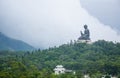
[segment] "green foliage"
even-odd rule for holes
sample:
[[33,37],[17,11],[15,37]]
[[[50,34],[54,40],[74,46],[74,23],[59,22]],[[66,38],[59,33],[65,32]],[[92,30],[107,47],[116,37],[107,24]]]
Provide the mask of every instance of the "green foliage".
[[[43,50],[38,49],[38,50],[31,52],[16,52],[4,51],[0,51],[0,78],[83,78],[84,73],[89,73],[89,75],[93,78],[99,78],[103,75],[105,74],[118,75],[119,77],[120,71],[120,43],[115,43],[102,40],[100,40],[91,44],[71,42],[70,44],[64,44],[58,47],[51,48]],[[59,75],[55,75],[53,70],[56,65],[59,65],[57,64],[62,64],[66,69],[75,70],[76,72],[76,74],[75,75],[68,73]]]
[[108,75],[106,75],[105,78],[112,78]]

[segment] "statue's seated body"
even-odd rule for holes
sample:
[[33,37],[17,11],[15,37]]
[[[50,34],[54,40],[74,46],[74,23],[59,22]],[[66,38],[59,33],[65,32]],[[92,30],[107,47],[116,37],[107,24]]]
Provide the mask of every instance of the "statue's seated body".
[[84,33],[81,31],[81,36],[77,39],[80,40],[90,40],[90,33],[88,27],[87,29],[87,25],[84,25],[84,30],[85,28]]

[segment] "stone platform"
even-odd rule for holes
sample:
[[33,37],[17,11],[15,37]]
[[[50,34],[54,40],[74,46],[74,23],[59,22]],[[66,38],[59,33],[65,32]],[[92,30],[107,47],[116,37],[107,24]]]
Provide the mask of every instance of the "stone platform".
[[77,40],[77,43],[83,43],[92,44],[91,40]]

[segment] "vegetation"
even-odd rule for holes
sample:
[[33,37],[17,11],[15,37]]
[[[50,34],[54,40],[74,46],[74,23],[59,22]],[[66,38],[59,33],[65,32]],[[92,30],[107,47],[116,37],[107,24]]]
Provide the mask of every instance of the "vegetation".
[[[38,49],[38,50],[31,52],[20,52],[2,51],[0,53],[0,78],[83,78],[83,74],[88,72],[91,77],[92,78],[100,78],[102,75],[109,74],[117,76],[120,76],[120,43],[115,43],[102,40],[100,40],[91,44],[81,43],[72,42],[68,44],[64,44],[58,47],[51,48],[43,50]],[[62,64],[65,68],[76,71],[76,73],[75,75],[68,73],[59,75],[55,75],[53,70],[57,64]],[[107,76],[106,78],[108,78]]]

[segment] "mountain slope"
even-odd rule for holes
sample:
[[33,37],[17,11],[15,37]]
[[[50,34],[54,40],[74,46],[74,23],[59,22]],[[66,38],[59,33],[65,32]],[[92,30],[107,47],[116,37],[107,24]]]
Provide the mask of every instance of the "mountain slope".
[[[4,51],[0,51],[0,78],[14,78],[12,77],[19,78],[17,77],[22,78],[22,77],[29,78],[65,78],[83,78],[83,76],[86,72],[87,73],[90,75],[90,78],[101,78],[102,76],[103,75],[108,74],[117,76],[117,78],[120,78],[120,43],[115,43],[102,40],[100,40],[90,44],[82,43],[72,42],[69,44],[64,44],[60,46],[42,50],[39,49],[38,51],[36,50],[33,52],[16,52]],[[64,75],[59,75],[57,76],[52,73],[54,73],[53,69],[57,66],[55,65],[62,65],[67,69],[73,70],[77,73],[74,75],[69,74],[71,73],[62,74]],[[9,74],[7,75],[3,75],[7,73]]]
[[13,39],[8,37],[2,33],[0,31],[0,50],[6,50],[19,51],[31,50],[35,49],[33,47],[26,43],[22,41]]

